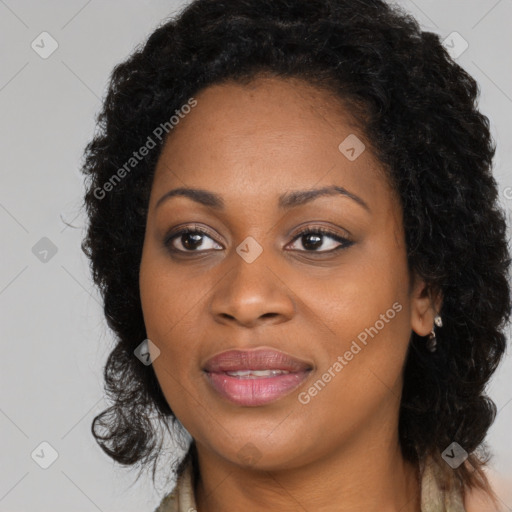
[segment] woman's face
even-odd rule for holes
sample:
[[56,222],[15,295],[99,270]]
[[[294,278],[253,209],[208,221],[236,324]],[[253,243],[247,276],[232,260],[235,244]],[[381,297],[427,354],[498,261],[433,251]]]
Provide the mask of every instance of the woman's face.
[[[431,331],[433,316],[422,281],[409,274],[400,205],[375,158],[339,102],[326,93],[299,81],[260,78],[248,86],[229,83],[209,87],[196,96],[197,104],[174,128],[158,161],[151,193],[140,273],[140,290],[147,336],[161,351],[152,364],[170,408],[196,441],[201,454],[239,465],[268,469],[289,468],[355,449],[373,450],[385,438],[396,439],[403,366],[412,329],[423,336]],[[195,195],[183,193],[164,196],[175,189],[201,189]],[[234,351],[214,361],[213,357],[227,351]],[[189,233],[175,234],[186,227]]]

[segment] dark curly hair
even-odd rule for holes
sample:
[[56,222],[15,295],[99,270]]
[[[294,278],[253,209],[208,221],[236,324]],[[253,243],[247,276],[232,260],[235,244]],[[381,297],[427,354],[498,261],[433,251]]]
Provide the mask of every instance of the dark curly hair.
[[[438,350],[432,354],[425,349],[425,339],[412,332],[405,368],[399,423],[399,437],[404,458],[418,463],[426,454],[439,458],[442,451],[455,440],[470,454],[469,464],[462,465],[453,473],[466,488],[488,486],[483,469],[489,458],[483,440],[496,415],[496,406],[484,391],[506,348],[505,330],[511,308],[508,272],[510,263],[505,217],[498,204],[497,185],[491,173],[495,147],[490,134],[489,120],[476,109],[479,89],[474,79],[449,57],[437,34],[421,30],[416,20],[400,8],[378,0],[195,0],[161,26],[125,61],[114,68],[102,109],[97,118],[98,130],[86,149],[82,171],[86,176],[85,206],[90,223],[81,247],[90,260],[93,279],[101,291],[107,322],[117,339],[104,369],[105,389],[114,404],[94,418],[91,428],[95,439],[109,456],[122,465],[140,464],[143,469],[153,462],[153,475],[163,444],[157,426],[176,425],[176,420],[162,392],[151,365],[145,367],[134,355],[134,349],[147,337],[142,313],[138,281],[149,195],[155,168],[165,137],[121,179],[113,183],[112,178],[157,128],[201,89],[230,80],[246,84],[260,75],[300,79],[335,94],[359,123],[401,201],[409,267],[425,279],[433,292],[441,292],[443,327],[438,333]],[[194,442],[176,472],[180,476],[186,459],[195,453]]]

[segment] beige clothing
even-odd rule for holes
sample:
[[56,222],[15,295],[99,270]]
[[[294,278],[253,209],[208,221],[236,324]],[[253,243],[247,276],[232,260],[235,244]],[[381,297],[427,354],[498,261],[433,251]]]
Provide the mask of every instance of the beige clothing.
[[[451,492],[446,492],[442,489],[445,487],[444,476],[450,472],[445,468],[441,468],[433,460],[429,460],[421,466],[421,512],[466,512],[464,507],[462,494],[460,490],[455,489]],[[178,480],[176,485],[173,491],[164,497],[155,512],[201,512],[196,510],[196,504],[194,494],[193,476],[191,462],[186,467],[184,472]]]

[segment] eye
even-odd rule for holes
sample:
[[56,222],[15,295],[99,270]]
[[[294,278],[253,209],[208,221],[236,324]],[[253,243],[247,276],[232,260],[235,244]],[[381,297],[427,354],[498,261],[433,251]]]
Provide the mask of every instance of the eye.
[[198,226],[192,227],[187,227],[183,228],[178,231],[167,236],[164,242],[165,246],[174,252],[203,252],[203,250],[218,250],[223,248],[208,235],[208,231]]
[[[353,242],[342,236],[334,232],[322,227],[314,228],[308,227],[299,232],[294,238],[292,242],[292,248],[304,252],[310,252],[323,253],[334,252],[352,246]],[[164,242],[165,246],[172,252],[177,253],[198,253],[205,252],[209,250],[221,250],[224,248],[219,244],[210,236],[208,231],[200,226],[196,226],[192,227],[188,226],[181,229],[168,235]],[[294,247],[299,241],[305,249],[301,249]],[[331,242],[325,243],[329,238]]]
[[[316,252],[321,253],[332,252],[347,248],[353,244],[353,242],[328,229],[319,227],[320,228],[306,228],[297,234],[294,239],[294,243],[300,242],[306,250],[297,249],[302,252]],[[331,241],[325,244],[325,239],[330,239]],[[322,247],[325,250],[317,250]]]

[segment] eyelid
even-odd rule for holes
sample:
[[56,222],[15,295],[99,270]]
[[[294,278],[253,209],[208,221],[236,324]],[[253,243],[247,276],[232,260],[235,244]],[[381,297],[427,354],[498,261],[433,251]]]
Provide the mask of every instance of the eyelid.
[[165,239],[168,240],[184,232],[193,232],[197,231],[205,234],[212,238],[213,238],[212,233],[210,233],[210,230],[202,225],[193,223],[189,224],[180,225],[169,230],[167,234],[165,235]]
[[[305,225],[301,225],[298,229],[296,233],[292,235],[294,240],[300,235],[311,232],[319,232],[323,234],[346,239],[351,239],[352,235],[348,230],[340,227],[332,227],[327,225],[321,224],[316,224],[306,223]],[[341,231],[342,233],[337,232]]]

